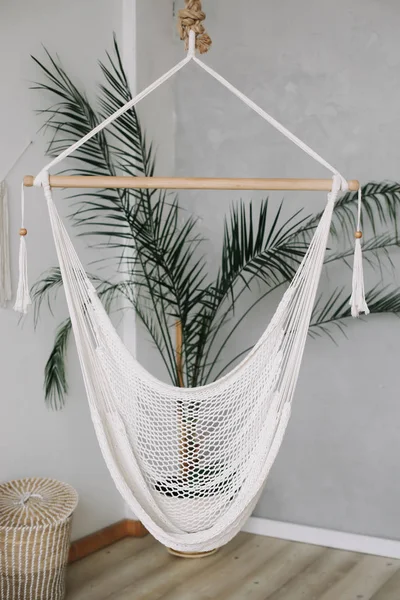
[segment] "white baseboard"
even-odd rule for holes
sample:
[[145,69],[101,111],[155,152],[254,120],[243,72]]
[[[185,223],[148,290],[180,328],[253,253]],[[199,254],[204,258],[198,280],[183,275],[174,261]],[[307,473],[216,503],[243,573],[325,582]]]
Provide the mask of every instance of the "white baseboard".
[[374,537],[323,529],[260,518],[255,517],[251,517],[244,526],[242,530],[246,532],[298,542],[322,546],[337,549],[358,552],[392,558],[400,559],[400,541]]

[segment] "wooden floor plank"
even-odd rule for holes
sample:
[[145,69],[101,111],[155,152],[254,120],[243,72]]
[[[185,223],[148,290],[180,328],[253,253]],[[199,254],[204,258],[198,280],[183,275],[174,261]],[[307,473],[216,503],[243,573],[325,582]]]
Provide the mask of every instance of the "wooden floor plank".
[[344,577],[361,560],[362,555],[356,553],[329,549],[324,549],[319,557],[302,571],[294,574],[281,588],[272,594],[264,597],[270,600],[297,600],[301,599],[312,600],[317,600],[323,592],[329,589]]
[[241,533],[229,544],[212,557],[194,560],[180,559],[169,555],[164,547],[149,536],[142,539],[126,539],[70,566],[68,570],[68,592],[65,600],[400,600],[400,560],[363,555]]
[[134,558],[137,553],[157,543],[150,535],[143,538],[127,538],[109,547],[94,553],[82,560],[76,562],[69,566],[67,573],[67,589],[71,592],[77,589],[85,583],[92,580],[100,573],[113,568],[113,566],[130,557],[134,562]]
[[387,566],[391,566],[391,564],[397,564],[398,568],[396,572],[392,576],[371,598],[371,600],[395,600],[400,599],[400,561],[396,561],[392,559],[387,559]]
[[397,561],[389,561],[385,558],[370,556],[364,556],[353,569],[349,570],[348,574],[319,597],[318,600],[354,600],[359,599],[366,600],[370,600],[373,596],[390,578],[395,573],[398,568]]
[[164,547],[157,543],[139,551],[135,556],[129,556],[113,565],[113,567],[99,572],[96,577],[82,584],[79,588],[72,591],[68,596],[68,600],[104,600],[122,590],[135,581],[143,577],[147,577],[151,578],[152,573],[168,562],[169,556]]
[[251,570],[248,576],[242,577],[227,589],[220,600],[244,600],[249,598],[256,600],[263,600],[282,588],[287,582],[297,574],[300,573],[316,560],[322,555],[325,550],[319,547],[296,543],[288,543],[282,550],[271,557],[267,557],[263,560],[262,554],[250,565]]
[[235,586],[258,565],[277,554],[289,545],[289,542],[256,536],[251,536],[237,551],[230,554],[226,559],[212,564],[205,572],[186,581],[163,596],[163,600],[185,600],[191,598],[190,594],[195,590],[196,600],[208,600],[213,597],[222,600],[225,596],[225,592]]
[[240,551],[241,547],[252,537],[251,534],[241,533],[230,543],[223,548],[215,555],[201,559],[184,559],[170,556],[168,563],[153,573],[150,578],[145,578],[133,583],[117,594],[106,600],[112,600],[115,598],[119,600],[154,600],[161,598],[165,598],[167,593],[171,591],[194,576],[201,577],[212,567],[218,569],[217,565],[223,564],[228,558],[230,554]]

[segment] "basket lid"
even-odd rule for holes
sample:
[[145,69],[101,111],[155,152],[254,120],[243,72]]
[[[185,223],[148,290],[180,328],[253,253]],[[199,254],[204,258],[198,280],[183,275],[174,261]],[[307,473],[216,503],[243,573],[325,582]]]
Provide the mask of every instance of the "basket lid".
[[52,479],[34,478],[27,478],[11,481],[0,485],[0,526],[7,527],[17,527],[32,526],[56,524],[65,521],[73,512],[76,507],[78,500],[77,492],[69,485]]

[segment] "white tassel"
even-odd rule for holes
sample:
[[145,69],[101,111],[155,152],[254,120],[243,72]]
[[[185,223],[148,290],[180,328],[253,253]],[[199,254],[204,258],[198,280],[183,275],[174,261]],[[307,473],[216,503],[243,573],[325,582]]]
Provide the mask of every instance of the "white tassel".
[[19,279],[15,304],[14,306],[14,310],[19,313],[26,314],[31,303],[28,279],[27,256],[27,250],[25,238],[27,234],[27,231],[24,226],[24,211],[25,207],[24,196],[24,186],[22,183],[21,190],[21,221],[20,238],[19,261]]
[[350,301],[352,317],[359,317],[361,313],[369,314],[369,309],[365,297],[365,292],[363,268],[362,246],[361,243],[362,236],[361,227],[361,211],[362,203],[361,188],[359,188],[358,197],[358,219],[357,230],[355,234],[356,239],[355,244],[354,263],[353,268],[352,295]]
[[11,299],[12,292],[11,287],[10,253],[9,244],[9,222],[8,205],[7,190],[5,181],[0,181],[0,307],[5,308]]

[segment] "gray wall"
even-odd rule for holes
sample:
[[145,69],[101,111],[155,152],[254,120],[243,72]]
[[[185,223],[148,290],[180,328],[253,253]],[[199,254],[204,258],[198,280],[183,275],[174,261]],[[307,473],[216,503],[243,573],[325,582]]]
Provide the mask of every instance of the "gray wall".
[[[400,12],[397,0],[362,0],[327,2],[313,0],[276,2],[268,0],[222,0],[205,2],[208,28],[215,45],[204,60],[290,128],[349,177],[362,180],[399,179],[400,44],[399,40]],[[400,538],[398,458],[400,451],[398,424],[400,417],[398,359],[399,321],[393,317],[370,317],[367,323],[350,322],[347,334],[336,347],[328,340],[309,341],[287,436],[255,515],[357,533]],[[176,171],[181,175],[326,177],[326,172],[267,125],[195,66],[179,76],[176,85],[177,134],[176,143]],[[222,220],[236,194],[195,193],[181,196],[183,202],[201,217],[202,231],[211,239],[207,250],[211,269],[220,249]],[[263,305],[245,324],[234,344],[238,350],[259,338],[272,306]],[[325,201],[322,195],[287,194],[286,215],[304,205],[309,210],[319,210]],[[350,288],[351,273],[344,269],[322,283],[325,290],[333,289],[339,280]],[[183,51],[177,43],[177,58]],[[274,195],[274,203],[282,197]]]
[[[175,22],[174,24],[172,0],[136,0],[137,28],[137,92],[141,91],[157,79],[174,65],[176,49]],[[157,174],[173,174],[175,163],[175,99],[176,77],[159,88],[137,106],[138,115],[143,129],[149,143],[153,143]],[[138,341],[136,351],[138,360],[156,376],[165,379],[166,375],[163,361],[154,347],[147,333],[137,320]]]
[[[204,59],[283,122],[351,178],[370,179],[397,178],[399,127],[399,8],[394,0],[379,2],[372,0],[328,3],[309,0],[298,2],[204,0],[214,50]],[[327,340],[309,342],[288,433],[256,515],[354,532],[400,538],[398,511],[400,496],[397,473],[399,418],[397,360],[399,322],[391,317],[373,318],[364,323],[350,323],[347,337],[337,347]],[[82,495],[74,532],[75,538],[122,517],[124,509],[101,457],[89,417],[79,370],[73,351],[70,356],[71,394],[65,412],[49,413],[43,405],[42,368],[49,351],[56,321],[46,315],[35,334],[30,319],[19,330],[12,312],[0,311],[0,372],[3,396],[0,408],[0,479],[31,475],[51,475],[70,481]],[[177,174],[260,176],[323,176],[325,172],[192,66],[138,110],[159,148],[158,174],[170,174],[176,159]],[[5,93],[0,99],[1,163],[5,167],[38,125],[31,111],[36,105],[26,86],[35,76],[28,53],[41,54],[40,41],[60,54],[66,67],[82,82],[93,81],[97,59],[109,43],[112,30],[119,31],[121,2],[66,2],[41,0],[34,3],[19,0],[12,3],[0,2],[0,67]],[[173,31],[172,0],[138,0],[138,86],[139,90],[182,56],[182,47]],[[219,251],[222,221],[235,194],[182,194],[182,202],[200,215],[202,231],[209,237],[208,256],[211,270]],[[47,220],[39,210],[41,195],[32,191],[28,197],[29,257],[32,282],[46,267],[56,263]],[[19,229],[18,184],[25,171],[37,171],[43,164],[44,145],[37,142],[10,177],[11,231]],[[273,307],[268,304],[247,320],[234,345],[239,349],[258,338]],[[311,210],[323,207],[323,196],[288,195],[287,214],[302,204]],[[158,375],[150,344],[141,337],[138,351],[141,361]],[[18,236],[12,237],[13,269],[16,273]],[[350,282],[348,271],[334,275]],[[335,285],[335,281],[323,281],[324,290]],[[56,320],[65,314],[60,304]],[[96,31],[91,24],[96,10]]]
[[[70,391],[66,408],[61,412],[52,412],[45,407],[43,389],[43,369],[52,346],[56,325],[68,315],[61,293],[54,318],[44,309],[38,328],[34,332],[32,314],[18,327],[18,316],[11,310],[0,310],[0,481],[29,476],[53,477],[70,482],[79,491],[80,501],[74,522],[73,537],[80,537],[121,519],[124,515],[124,504],[113,483],[101,455],[91,421],[81,375],[75,352],[71,347],[68,364]],[[29,139],[35,138],[35,142],[7,179],[10,195],[10,222],[13,282],[16,288],[20,217],[20,183],[24,174],[38,172],[45,164],[43,135],[34,136],[41,125],[33,110],[50,102],[38,93],[29,90],[29,85],[40,76],[29,54],[45,59],[42,43],[53,53],[58,53],[65,67],[87,91],[100,77],[96,62],[112,44],[112,32],[121,29],[121,3],[104,0],[72,0],[65,2],[58,0],[17,0],[13,2],[0,2],[0,66],[1,80],[0,111],[0,178]],[[57,264],[46,208],[41,190],[28,190],[26,194],[26,216],[29,270],[31,284],[46,269]],[[68,204],[60,199],[58,205],[64,214],[68,213]],[[84,246],[81,241],[78,245],[80,253]]]
[[[16,289],[20,212],[19,187],[22,176],[27,173],[37,173],[46,163],[44,136],[37,132],[41,123],[34,110],[48,105],[49,98],[40,93],[28,90],[31,83],[41,77],[31,59],[30,54],[45,59],[42,43],[53,53],[58,53],[64,66],[78,84],[93,98],[95,84],[102,78],[96,60],[105,58],[105,50],[111,50],[113,32],[117,33],[120,47],[133,91],[141,89],[163,73],[174,62],[175,40],[171,2],[89,0],[64,2],[47,0],[4,2],[0,1],[0,69],[3,93],[0,98],[0,179],[29,139],[34,139],[34,143],[7,179],[9,191],[13,288]],[[10,309],[0,311],[0,377],[2,392],[0,407],[0,481],[27,476],[48,476],[67,481],[76,487],[81,497],[74,521],[73,538],[81,537],[131,514],[116,489],[101,455],[91,421],[80,369],[72,343],[68,358],[68,373],[70,388],[65,409],[60,412],[51,412],[45,407],[43,389],[43,369],[52,346],[56,325],[67,316],[63,293],[59,293],[54,317],[43,309],[38,328],[34,331],[32,313],[18,326],[18,316]],[[29,230],[28,243],[29,276],[31,284],[49,267],[58,264],[41,191],[29,189],[26,193],[26,224]],[[166,86],[140,107],[140,114],[150,138],[155,140],[159,167],[171,172],[174,162],[174,129],[173,86]],[[130,314],[120,325],[120,332],[129,348],[135,351],[135,321]],[[138,346],[141,361],[154,371],[158,359],[147,340]],[[85,241],[75,238],[74,242],[82,259],[88,263],[95,256],[88,252]],[[58,209],[66,216],[69,211],[69,203],[59,198],[69,194],[59,192]]]

